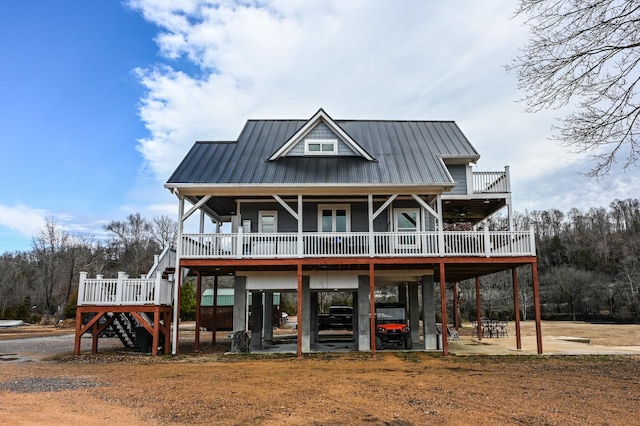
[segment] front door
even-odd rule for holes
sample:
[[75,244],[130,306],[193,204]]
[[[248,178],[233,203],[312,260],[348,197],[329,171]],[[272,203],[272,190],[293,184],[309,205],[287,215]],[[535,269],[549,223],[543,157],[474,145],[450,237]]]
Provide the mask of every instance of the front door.
[[395,240],[395,248],[402,250],[410,250],[418,248],[418,240],[416,234],[416,232],[420,231],[420,213],[418,208],[404,208],[402,209],[394,209],[394,229],[397,233]]

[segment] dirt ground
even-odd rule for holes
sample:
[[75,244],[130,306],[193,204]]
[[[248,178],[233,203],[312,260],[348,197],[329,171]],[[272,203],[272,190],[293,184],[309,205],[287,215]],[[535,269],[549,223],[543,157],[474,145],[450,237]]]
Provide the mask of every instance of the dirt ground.
[[[534,425],[587,424],[637,424],[640,417],[640,356],[457,356],[443,357],[435,353],[413,352],[379,352],[374,359],[370,355],[353,353],[306,355],[303,359],[281,355],[224,355],[229,342],[221,337],[216,347],[204,343],[202,353],[193,354],[187,342],[191,337],[187,331],[183,335],[182,356],[153,358],[142,355],[126,355],[112,352],[76,357],[65,355],[45,362],[7,363],[0,364],[0,423],[17,425],[45,424],[202,424],[319,425],[530,424]],[[640,326],[593,325],[582,323],[543,323],[543,334],[605,340],[597,344],[618,345],[640,345]],[[531,323],[523,323],[523,336],[535,333]],[[207,343],[211,333],[203,333],[202,341]],[[5,330],[0,330],[0,338],[7,338]]]

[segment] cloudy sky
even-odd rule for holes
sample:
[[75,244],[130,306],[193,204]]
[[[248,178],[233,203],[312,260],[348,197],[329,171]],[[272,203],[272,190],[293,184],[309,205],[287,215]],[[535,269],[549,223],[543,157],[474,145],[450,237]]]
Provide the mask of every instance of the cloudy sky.
[[606,206],[615,198],[637,198],[640,181],[637,171],[613,170],[608,178],[598,181],[578,174],[589,170],[590,161],[549,140],[553,120],[563,111],[547,111],[533,115],[524,113],[514,76],[503,70],[527,39],[527,30],[518,19],[513,19],[513,0],[465,1],[308,0],[180,1],[161,0],[97,1],[8,0],[0,2],[0,142],[2,149],[0,168],[0,252],[31,249],[31,241],[49,217],[69,232],[82,232],[101,237],[103,224],[137,212],[148,218],[162,214],[177,217],[177,200],[162,186],[195,140],[234,140],[248,118],[309,118],[321,107],[335,119],[404,119],[455,120],[481,154],[476,170],[495,171],[510,165],[514,205],[516,211]]

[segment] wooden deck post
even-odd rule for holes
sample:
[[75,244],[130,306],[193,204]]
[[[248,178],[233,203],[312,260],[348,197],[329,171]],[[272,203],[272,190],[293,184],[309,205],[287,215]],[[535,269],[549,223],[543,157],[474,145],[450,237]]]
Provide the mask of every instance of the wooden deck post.
[[302,307],[303,299],[302,294],[303,290],[302,285],[303,280],[302,271],[302,263],[298,261],[297,268],[297,290],[298,288],[297,307],[297,357],[302,359],[302,331],[303,327],[301,322],[302,318]]
[[217,306],[218,288],[218,275],[215,275],[214,278],[213,306],[212,325],[212,345],[216,345],[217,318],[217,314],[218,310]]
[[535,314],[536,332],[537,348],[537,352],[539,355],[543,354],[542,340],[541,325],[541,317],[540,302],[539,287],[537,265],[537,261],[531,262],[533,285],[533,290]]
[[477,319],[477,332],[478,340],[482,340],[482,331],[481,316],[482,318],[481,309],[481,305],[480,282],[480,277],[476,277],[475,280],[476,297]]
[[74,355],[76,356],[80,355],[81,345],[81,337],[80,333],[82,325],[82,310],[77,308],[76,311],[75,335],[74,344]]
[[369,266],[369,285],[370,317],[370,345],[372,357],[376,357],[376,336],[375,329],[376,331],[375,318],[375,272],[374,263],[370,261]]
[[517,348],[519,351],[522,347],[521,342],[520,317],[520,311],[519,296],[518,281],[517,268],[512,268],[512,276],[514,299],[515,323],[515,327]]
[[194,348],[196,352],[200,351],[200,325],[201,327],[200,318],[201,303],[202,283],[202,273],[198,270],[196,280],[196,304],[195,325]]

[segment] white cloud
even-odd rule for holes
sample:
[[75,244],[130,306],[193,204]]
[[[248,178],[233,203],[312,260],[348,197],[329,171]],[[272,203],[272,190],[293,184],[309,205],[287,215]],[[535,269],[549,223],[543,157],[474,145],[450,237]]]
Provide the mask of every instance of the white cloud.
[[[579,167],[590,168],[581,158],[549,140],[551,123],[558,110],[533,115],[522,113],[524,105],[514,102],[523,96],[516,89],[515,76],[506,74],[504,68],[527,38],[526,30],[519,21],[512,19],[513,2],[506,0],[491,2],[427,2],[420,0],[402,2],[402,6],[382,0],[292,2],[287,0],[202,1],[132,0],[129,4],[160,28],[157,40],[160,52],[172,64],[137,70],[147,94],[142,100],[140,115],[150,133],[148,137],[139,141],[139,149],[157,177],[163,180],[169,176],[195,140],[235,139],[247,118],[307,118],[321,106],[334,118],[410,119],[455,120],[483,156],[480,165],[486,170],[499,170],[510,164],[514,187],[527,186],[526,201],[549,199],[539,185],[528,186],[530,182]],[[579,182],[572,172],[566,182]],[[556,194],[561,194],[567,187],[556,187]],[[572,199],[559,196],[558,203]],[[572,201],[580,203],[587,199],[582,197]],[[599,187],[589,184],[596,193]]]
[[36,235],[38,231],[44,228],[46,214],[48,213],[44,210],[31,208],[24,205],[9,206],[5,205],[0,205],[0,225],[12,230],[25,237],[31,238],[31,237]]

